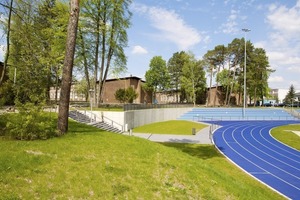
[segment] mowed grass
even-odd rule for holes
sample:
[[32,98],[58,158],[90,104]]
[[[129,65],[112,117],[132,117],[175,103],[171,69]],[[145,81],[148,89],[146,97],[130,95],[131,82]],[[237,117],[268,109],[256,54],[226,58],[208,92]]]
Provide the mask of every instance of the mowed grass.
[[61,137],[42,141],[14,141],[0,138],[0,199],[223,199],[284,199],[284,198],[249,176],[233,165],[218,152],[214,147],[209,145],[177,144],[161,144],[138,138],[105,132],[92,127],[71,121],[70,124],[69,133]]
[[134,128],[132,132],[139,133],[144,133],[163,134],[183,135],[192,135],[192,129],[195,128],[196,132],[206,127],[207,127],[207,125],[199,123],[189,121],[181,120],[171,120],[169,121],[168,121],[153,123],[138,127]]
[[273,129],[272,128],[271,134],[273,137],[282,142],[300,151],[300,136],[294,133],[293,131],[297,131],[300,132],[300,126],[299,124],[295,124],[293,125],[289,125],[277,127]]

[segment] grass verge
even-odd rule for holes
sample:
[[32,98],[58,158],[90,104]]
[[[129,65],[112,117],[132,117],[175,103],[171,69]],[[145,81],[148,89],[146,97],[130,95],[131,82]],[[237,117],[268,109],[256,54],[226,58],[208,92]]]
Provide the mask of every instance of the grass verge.
[[40,141],[14,141],[0,138],[0,199],[285,199],[244,173],[229,162],[212,146],[206,145],[176,144],[161,144],[138,138],[105,132],[98,129],[70,121],[69,133],[61,137]]
[[300,151],[300,137],[292,131],[296,131],[300,132],[300,126],[299,124],[295,124],[293,125],[289,125],[277,127],[271,130],[271,135],[278,140]]
[[145,133],[164,134],[183,135],[192,135],[192,128],[196,128],[196,132],[206,127],[207,127],[207,125],[199,123],[189,121],[181,120],[172,120],[168,121],[153,123],[138,127],[134,128],[132,132],[139,133]]

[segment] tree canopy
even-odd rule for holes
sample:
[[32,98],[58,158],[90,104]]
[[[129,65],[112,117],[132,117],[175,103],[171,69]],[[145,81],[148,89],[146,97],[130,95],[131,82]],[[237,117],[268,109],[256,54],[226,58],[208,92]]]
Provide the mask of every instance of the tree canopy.
[[146,88],[149,90],[154,92],[154,98],[157,91],[165,91],[167,90],[169,86],[170,78],[168,71],[167,72],[166,61],[160,56],[155,56],[150,60],[149,69],[150,70],[147,70],[145,75],[146,83]]
[[287,94],[285,97],[284,102],[287,104],[293,104],[295,97],[296,92],[294,87],[295,86],[291,85]]

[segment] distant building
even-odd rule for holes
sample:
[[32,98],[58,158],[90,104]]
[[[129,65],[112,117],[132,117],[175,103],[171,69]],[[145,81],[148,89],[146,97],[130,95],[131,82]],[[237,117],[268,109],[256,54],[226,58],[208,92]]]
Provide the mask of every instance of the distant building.
[[179,103],[180,101],[180,92],[157,92],[156,95],[156,99],[157,103],[162,104]]
[[107,79],[104,85],[103,96],[103,103],[118,103],[120,102],[115,99],[115,94],[117,90],[123,88],[123,89],[127,89],[128,87],[132,87],[136,92],[139,96],[132,102],[135,103],[152,103],[151,93],[145,91],[142,86],[145,84],[145,80],[144,82],[141,78],[134,76],[129,76],[131,77],[127,77],[115,79]]
[[[287,89],[271,89],[270,92],[271,99],[275,99],[277,102],[275,103],[283,103],[284,100],[289,90]],[[296,94],[295,97],[298,98],[294,100],[296,101],[299,101],[300,99],[300,90],[295,90]]]
[[[137,92],[138,96],[134,101],[133,103],[152,103],[151,93],[146,92],[142,86],[146,83],[141,78],[133,76],[129,76],[131,77],[127,77],[115,79],[107,79],[105,82],[103,92],[103,102],[101,103],[119,103],[119,101],[115,99],[115,94],[117,90],[122,88],[124,89],[128,89],[126,88],[131,87]],[[86,101],[85,95],[76,91],[76,89],[75,85],[72,85],[71,88],[70,97],[70,101]],[[56,93],[56,91],[54,87],[53,86],[50,90],[50,100],[54,101],[57,95],[57,100],[59,100],[60,96],[60,89],[58,89]]]

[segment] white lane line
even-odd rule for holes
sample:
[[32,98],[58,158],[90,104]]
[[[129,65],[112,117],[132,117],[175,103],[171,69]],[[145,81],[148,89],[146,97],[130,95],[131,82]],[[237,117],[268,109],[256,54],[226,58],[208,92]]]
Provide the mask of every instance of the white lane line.
[[[260,135],[264,140],[273,146],[282,151],[286,153],[284,154],[280,153],[278,153],[282,156],[297,163],[300,163],[300,161],[294,159],[289,157],[288,154],[291,155],[296,156],[294,157],[299,157],[300,159],[300,155],[294,153],[288,150],[290,150],[290,149],[294,151],[296,149],[294,149],[289,146],[288,146],[285,144],[275,139],[271,134],[271,129],[268,130],[270,138],[271,139],[264,137],[269,135],[266,134],[268,133],[263,134],[261,131]],[[274,142],[280,142],[280,144],[282,144],[286,147],[288,148],[284,148],[275,144]],[[275,152],[279,152],[278,151],[274,149],[273,151]],[[271,148],[270,149],[271,151]]]
[[[296,154],[288,150],[289,149],[293,149],[291,150],[296,151],[300,152],[299,151],[293,148],[292,148],[289,146],[276,139],[271,135],[271,131],[272,129],[269,130],[269,135],[265,134],[260,136],[265,140],[265,141],[269,143],[273,146],[277,147],[277,148],[282,150],[287,153],[296,157],[300,158],[300,154]],[[274,143],[275,141],[287,147],[288,147],[288,149],[284,148],[280,147],[282,146],[277,145]],[[271,140],[270,140],[265,136],[269,136]],[[297,160],[291,159],[294,160],[295,162],[299,162]],[[286,155],[287,157],[289,156],[287,155]],[[273,128],[275,128],[274,126]]]
[[[263,171],[265,171],[265,172],[270,174],[271,175],[284,183],[285,183],[290,186],[298,190],[300,190],[300,188],[297,188],[299,187],[293,185],[285,180],[279,177],[274,174],[273,174],[267,170],[250,160],[241,154],[228,144],[224,137],[224,130],[222,133],[222,137],[224,141],[230,149],[240,156],[240,157],[244,159],[250,163],[257,167]],[[264,181],[262,181],[259,179],[262,183]],[[269,186],[273,188],[270,184]],[[238,165],[238,163],[234,162],[235,163]],[[233,132],[230,133],[233,134]],[[237,129],[236,127],[235,130]]]
[[[300,163],[300,162],[289,157],[269,147],[261,142],[253,135],[253,131],[251,131],[251,134],[250,134],[255,141],[262,146],[271,151],[283,157],[296,163]],[[287,165],[288,166],[297,170],[300,171],[300,169],[294,166],[289,164],[283,160],[281,160],[265,152],[260,149],[252,144],[253,143],[248,142],[244,136],[243,134],[243,137],[247,142],[249,144],[259,151],[268,156],[282,163]],[[260,136],[263,138],[262,135],[262,129],[260,129],[259,132],[260,133],[255,135]],[[263,127],[263,129],[267,128],[268,127]],[[260,128],[262,127],[258,127],[256,128]],[[282,150],[282,149],[283,148],[279,149]]]
[[[238,141],[234,135],[235,135],[237,134],[233,134],[233,137],[236,142],[237,140],[237,142],[241,148],[242,148],[252,155],[264,162],[277,169],[287,174],[288,174],[293,177],[300,180],[300,177],[297,176],[285,170],[280,168],[272,163],[271,163],[268,161],[264,159],[257,154],[251,151],[246,148],[240,143]],[[249,134],[246,131],[249,127],[244,128],[241,132],[241,135],[244,141],[245,141],[251,145],[247,140],[246,141],[243,135],[245,131],[245,135],[246,134]],[[254,128],[255,129],[258,127],[256,126],[255,126],[249,130],[251,134]],[[242,140],[241,142],[243,142]],[[298,168],[297,170],[299,170]],[[266,171],[268,171],[267,169]]]

